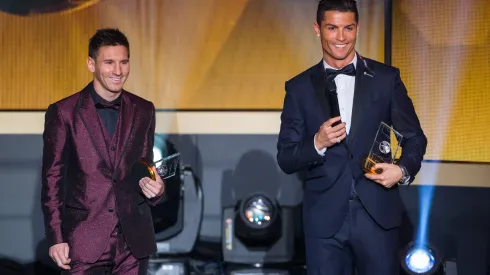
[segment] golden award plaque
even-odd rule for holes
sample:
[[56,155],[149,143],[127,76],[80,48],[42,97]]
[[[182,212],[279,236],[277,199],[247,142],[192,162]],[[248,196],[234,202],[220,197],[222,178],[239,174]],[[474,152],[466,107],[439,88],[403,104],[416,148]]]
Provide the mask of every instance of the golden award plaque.
[[364,172],[374,174],[378,174],[382,173],[382,169],[374,169],[374,166],[378,163],[386,163],[393,164],[395,160],[399,153],[400,145],[403,137],[400,133],[395,130],[390,126],[383,122],[381,122],[378,130],[368,155],[365,159],[363,164],[363,168]]

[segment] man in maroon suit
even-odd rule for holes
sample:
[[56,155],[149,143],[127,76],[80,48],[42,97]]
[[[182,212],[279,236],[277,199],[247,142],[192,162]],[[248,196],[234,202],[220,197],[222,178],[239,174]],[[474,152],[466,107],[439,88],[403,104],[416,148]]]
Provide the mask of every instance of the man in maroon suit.
[[51,244],[48,255],[68,274],[146,274],[149,255],[156,252],[156,244],[150,208],[163,196],[164,183],[159,176],[155,181],[145,177],[137,183],[128,180],[130,166],[142,158],[152,160],[155,125],[155,109],[152,103],[124,90],[123,86],[129,74],[129,42],[123,33],[116,29],[101,29],[90,39],[87,66],[95,78],[82,91],[50,105],[46,113],[43,137],[44,143],[42,177],[42,205],[45,221],[47,239]]

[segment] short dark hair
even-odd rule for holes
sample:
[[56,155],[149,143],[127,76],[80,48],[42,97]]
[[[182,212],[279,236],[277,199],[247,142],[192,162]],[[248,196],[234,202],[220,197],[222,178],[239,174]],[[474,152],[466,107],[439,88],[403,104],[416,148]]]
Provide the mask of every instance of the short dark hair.
[[317,14],[317,21],[318,25],[321,25],[321,21],[323,20],[325,12],[328,11],[351,12],[354,12],[355,16],[356,23],[358,23],[359,19],[359,15],[356,1],[354,0],[320,0],[318,5]]
[[90,38],[89,42],[89,46],[88,53],[91,58],[95,60],[98,55],[99,49],[104,46],[116,46],[121,45],[126,47],[128,52],[128,58],[129,56],[129,43],[127,37],[118,29],[108,28],[104,28],[106,29],[101,29],[97,30],[95,34]]

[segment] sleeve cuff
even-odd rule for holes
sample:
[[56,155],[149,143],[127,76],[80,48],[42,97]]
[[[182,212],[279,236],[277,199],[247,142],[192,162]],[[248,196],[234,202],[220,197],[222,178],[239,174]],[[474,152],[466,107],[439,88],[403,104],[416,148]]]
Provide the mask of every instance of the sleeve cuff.
[[46,237],[49,242],[50,242],[50,246],[61,243],[65,242],[63,240],[63,238],[61,232],[56,232],[50,231],[52,232],[46,232]]
[[163,193],[161,196],[152,198],[151,199],[147,199],[149,203],[151,206],[155,206],[160,203],[165,202],[167,200],[167,196],[166,193]]
[[316,143],[315,144],[316,135],[318,134],[315,134],[313,141],[313,142],[315,149],[319,155],[324,156],[327,149],[326,147],[320,150],[318,149]]

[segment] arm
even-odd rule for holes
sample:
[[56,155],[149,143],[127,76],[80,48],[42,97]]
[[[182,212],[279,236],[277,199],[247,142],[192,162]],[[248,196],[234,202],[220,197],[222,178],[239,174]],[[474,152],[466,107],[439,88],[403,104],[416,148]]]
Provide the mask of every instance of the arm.
[[[145,136],[144,144],[143,148],[142,157],[147,160],[152,161],[153,161],[153,154],[154,140],[156,124],[155,109],[154,105],[152,103],[151,105],[152,113],[149,127]],[[164,195],[165,193],[161,195],[153,198],[149,198],[145,197],[149,204],[153,206],[157,204]]]
[[323,163],[323,159],[315,147],[314,143],[315,135],[306,136],[305,122],[296,103],[296,100],[289,90],[288,84],[286,84],[286,94],[285,96],[283,110],[281,114],[281,123],[277,146],[278,151],[277,160],[280,167],[286,174],[291,174],[319,163]]
[[153,104],[151,104],[152,108],[152,114],[150,120],[150,124],[144,138],[144,143],[143,147],[142,158],[143,158],[149,161],[153,161],[153,153],[154,139],[156,123],[155,118],[155,108]]
[[61,214],[61,209],[63,205],[62,184],[64,178],[64,174],[67,139],[67,132],[61,115],[58,111],[55,105],[50,105],[45,115],[45,121],[43,137],[44,144],[43,149],[42,181],[41,200],[47,238],[51,245],[62,243],[64,242],[61,231],[61,225],[62,221]]
[[410,181],[411,183],[420,169],[423,158],[426,151],[427,143],[427,139],[423,132],[412,102],[407,93],[407,91],[400,77],[398,68],[397,72],[393,85],[393,89],[391,110],[391,114],[393,127],[403,135],[402,148],[402,154],[397,164],[404,166],[410,176]]

